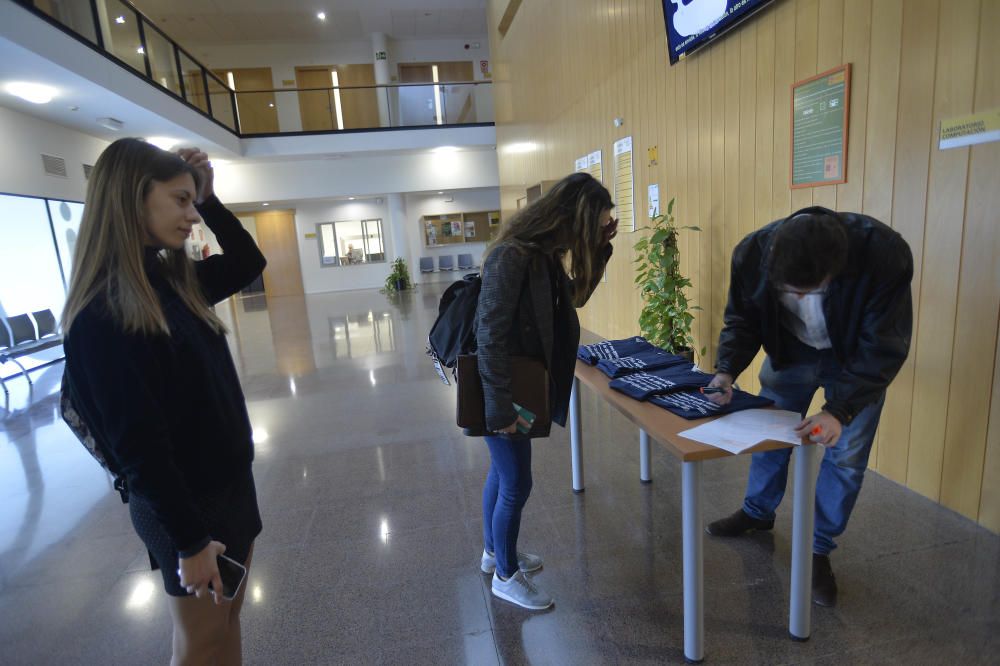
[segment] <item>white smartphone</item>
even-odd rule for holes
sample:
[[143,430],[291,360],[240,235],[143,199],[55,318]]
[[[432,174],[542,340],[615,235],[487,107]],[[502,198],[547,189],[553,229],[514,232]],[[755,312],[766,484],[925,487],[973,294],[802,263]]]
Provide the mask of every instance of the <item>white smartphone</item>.
[[225,600],[233,600],[238,593],[246,577],[247,570],[245,566],[230,558],[224,555],[217,555],[217,563],[223,587],[222,595]]

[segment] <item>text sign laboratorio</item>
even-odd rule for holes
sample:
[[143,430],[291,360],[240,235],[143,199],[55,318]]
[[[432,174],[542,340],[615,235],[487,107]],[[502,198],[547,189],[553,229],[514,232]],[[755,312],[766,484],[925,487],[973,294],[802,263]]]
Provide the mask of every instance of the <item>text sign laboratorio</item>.
[[792,85],[791,160],[791,185],[792,189],[842,183],[846,182],[848,127],[848,115],[850,100],[850,64],[838,67]]
[[996,141],[1000,141],[1000,108],[995,110],[943,120],[941,124],[939,146],[940,150],[974,145]]

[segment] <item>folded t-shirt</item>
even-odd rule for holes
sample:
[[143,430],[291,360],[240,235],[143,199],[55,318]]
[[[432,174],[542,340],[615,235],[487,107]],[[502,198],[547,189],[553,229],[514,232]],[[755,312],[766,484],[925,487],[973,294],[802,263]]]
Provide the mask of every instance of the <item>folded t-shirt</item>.
[[637,400],[643,401],[648,399],[652,396],[673,392],[700,388],[709,384],[714,376],[693,369],[693,364],[687,364],[651,371],[641,371],[612,380],[609,385],[612,389],[617,390]]
[[715,404],[704,395],[697,391],[684,391],[654,396],[649,399],[650,403],[664,408],[675,414],[687,419],[696,419],[711,416],[719,416],[742,410],[766,407],[773,404],[773,400],[734,389],[731,402],[725,406]]
[[605,341],[589,345],[581,345],[578,350],[577,357],[591,365],[596,365],[601,359],[614,359],[633,355],[642,352],[656,350],[656,347],[640,336],[626,339]]
[[598,369],[611,378],[617,378],[640,371],[650,371],[692,363],[686,359],[657,348],[652,350],[641,352],[628,356],[615,359],[603,359],[597,362]]

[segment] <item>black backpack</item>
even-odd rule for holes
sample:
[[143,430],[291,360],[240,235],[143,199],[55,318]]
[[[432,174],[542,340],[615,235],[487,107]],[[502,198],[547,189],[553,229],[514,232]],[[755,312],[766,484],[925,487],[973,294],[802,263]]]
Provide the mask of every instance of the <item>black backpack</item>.
[[475,353],[477,348],[476,335],[476,314],[482,281],[479,273],[467,274],[447,289],[442,296],[439,305],[439,314],[430,331],[428,338],[427,354],[431,357],[439,376],[445,384],[450,384],[443,367],[454,369],[459,355]]
[[108,452],[108,446],[96,437],[84,420],[75,405],[74,392],[74,386],[68,368],[65,366],[62,380],[60,402],[60,414],[73,433],[88,452],[102,467],[112,474],[114,479],[113,487],[121,496],[123,503],[128,503],[128,491],[125,479],[116,466]]

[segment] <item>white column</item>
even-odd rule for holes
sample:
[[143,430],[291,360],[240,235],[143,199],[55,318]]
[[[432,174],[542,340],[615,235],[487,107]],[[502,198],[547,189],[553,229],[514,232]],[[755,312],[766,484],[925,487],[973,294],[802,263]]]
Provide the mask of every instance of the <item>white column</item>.
[[[389,62],[390,51],[388,37],[383,33],[377,32],[371,34],[372,40],[375,82],[378,85],[386,85],[391,83],[391,72]],[[379,113],[380,127],[386,127],[392,126],[389,110],[389,96],[386,88],[377,88],[376,93]]]
[[386,227],[391,235],[391,254],[386,257],[389,262],[400,256],[406,261],[411,273],[411,279],[414,279],[414,271],[418,269],[414,266],[410,254],[409,238],[407,234],[407,222],[404,196],[399,193],[386,194],[386,207],[388,218]]

